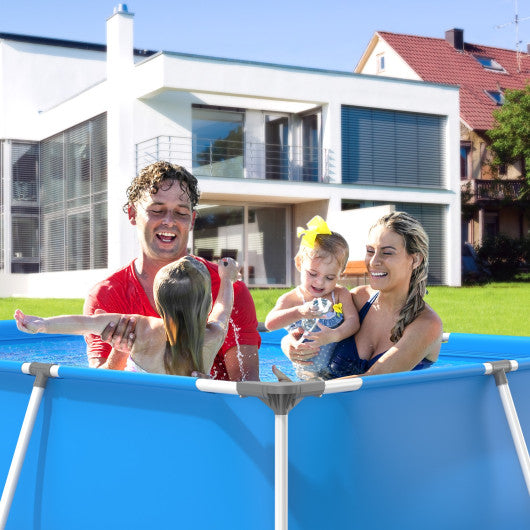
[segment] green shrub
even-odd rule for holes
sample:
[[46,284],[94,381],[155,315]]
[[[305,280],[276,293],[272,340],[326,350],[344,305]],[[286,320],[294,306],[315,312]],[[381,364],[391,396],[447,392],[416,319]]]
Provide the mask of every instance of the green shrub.
[[499,280],[504,281],[513,279],[523,266],[528,260],[530,244],[530,238],[512,238],[502,234],[497,235],[497,236],[486,238],[480,246],[475,247],[478,256],[488,267],[494,280]]

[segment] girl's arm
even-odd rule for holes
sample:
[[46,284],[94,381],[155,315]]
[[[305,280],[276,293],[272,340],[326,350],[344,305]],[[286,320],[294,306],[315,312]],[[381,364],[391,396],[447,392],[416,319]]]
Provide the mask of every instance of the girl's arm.
[[360,324],[357,310],[353,302],[350,292],[343,286],[337,285],[335,291],[337,303],[340,304],[344,317],[344,321],[337,327],[333,329],[326,327],[324,323],[318,322],[318,326],[322,329],[318,332],[311,332],[304,334],[304,339],[314,341],[316,345],[321,346],[326,344],[338,342],[356,333],[360,329]]
[[308,318],[318,318],[322,313],[313,304],[313,300],[299,305],[300,300],[295,289],[280,296],[277,301],[275,306],[268,314],[265,320],[265,326],[270,331],[284,328],[296,322],[301,319]]
[[232,258],[223,258],[219,263],[218,271],[220,279],[220,284],[218,294],[207,321],[202,354],[202,369],[203,373],[209,373],[213,364],[214,359],[223,343],[226,336],[230,316],[233,306],[234,296],[232,283],[238,279],[238,265]]
[[118,322],[121,315],[117,314],[105,313],[94,315],[69,315],[44,318],[36,316],[26,315],[18,308],[14,315],[19,330],[28,333],[68,334],[80,335],[89,333],[99,335],[108,324]]

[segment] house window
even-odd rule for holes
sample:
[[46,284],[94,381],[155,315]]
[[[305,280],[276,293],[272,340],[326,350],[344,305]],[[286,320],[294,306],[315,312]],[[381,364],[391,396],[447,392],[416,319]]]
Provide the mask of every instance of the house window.
[[288,180],[289,174],[289,158],[288,129],[289,121],[287,116],[271,115],[265,115],[265,170],[267,179],[282,180]]
[[503,92],[497,91],[490,91],[486,90],[485,92],[490,98],[492,100],[499,106],[503,105],[505,100]]
[[500,72],[506,72],[504,68],[494,59],[490,57],[485,56],[473,55],[473,56],[485,69]]
[[302,181],[318,182],[319,178],[319,162],[320,158],[319,133],[319,114],[308,114],[301,117],[302,123]]
[[194,176],[209,176],[243,178],[244,163],[243,158],[244,147],[243,140],[244,113],[239,111],[198,107],[193,107],[192,111],[193,159],[192,163]]
[[464,180],[468,179],[470,176],[470,165],[471,159],[470,161],[471,144],[466,142],[461,144],[460,149],[460,159],[461,179]]
[[11,146],[11,229],[12,252],[11,259],[11,273],[39,272],[39,227],[38,204],[38,177],[39,151],[38,144],[34,143],[13,142]]
[[376,58],[377,64],[377,73],[380,73],[385,71],[385,57],[384,53],[380,53],[382,54],[378,54]]
[[440,116],[347,106],[342,106],[341,128],[342,142],[342,183],[435,188],[442,189],[445,185],[445,118]]
[[499,216],[497,212],[488,212],[484,214],[484,233],[483,238],[492,238],[498,235],[499,231]]
[[20,214],[12,216],[12,239],[13,245],[11,261],[11,273],[27,273],[39,271],[39,222],[38,213],[32,214]]
[[235,205],[201,204],[198,208],[198,214],[194,225],[192,249],[194,254],[215,261],[223,257],[231,257],[237,260],[242,269],[243,278],[248,285],[280,285],[284,286],[288,284],[287,260],[287,207],[279,207],[264,205]]
[[41,272],[104,268],[108,266],[107,213],[107,170],[106,115],[104,114],[73,127],[41,142],[40,170],[41,182],[40,204],[41,220]]
[[23,143],[13,142],[12,147],[12,200],[14,204],[25,204],[32,203],[36,204],[38,200],[38,165],[39,161],[38,154],[38,144]]

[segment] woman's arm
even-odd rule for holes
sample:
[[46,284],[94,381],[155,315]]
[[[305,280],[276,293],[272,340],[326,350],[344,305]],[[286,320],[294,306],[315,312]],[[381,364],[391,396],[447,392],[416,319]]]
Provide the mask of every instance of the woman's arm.
[[99,335],[108,324],[117,322],[121,315],[117,314],[104,313],[95,315],[67,315],[44,318],[36,316],[26,315],[18,308],[14,315],[19,330],[28,333],[69,334],[81,335],[88,333]]
[[207,321],[202,356],[202,372],[209,373],[219,349],[223,344],[228,328],[228,324],[233,305],[234,298],[233,287],[232,283],[238,279],[238,265],[232,258],[224,258],[219,262],[218,273],[219,271],[220,282],[218,294]]
[[438,357],[442,339],[442,323],[440,317],[428,305],[414,321],[406,327],[400,340],[389,349],[363,376],[409,371],[427,357],[434,362]]

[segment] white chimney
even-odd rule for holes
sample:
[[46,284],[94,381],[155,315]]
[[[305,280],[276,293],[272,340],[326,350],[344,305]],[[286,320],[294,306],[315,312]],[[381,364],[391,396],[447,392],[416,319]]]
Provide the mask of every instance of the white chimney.
[[107,19],[107,79],[111,79],[112,76],[121,75],[127,70],[131,70],[134,64],[133,23],[134,14],[128,12],[127,4],[119,4],[114,10],[113,15]]

